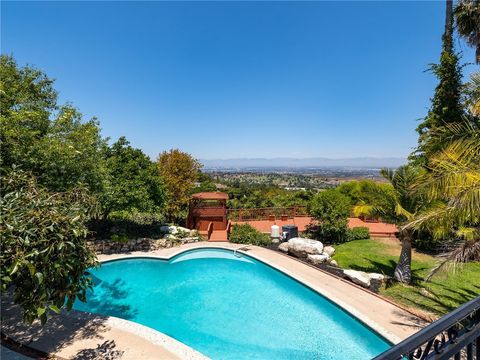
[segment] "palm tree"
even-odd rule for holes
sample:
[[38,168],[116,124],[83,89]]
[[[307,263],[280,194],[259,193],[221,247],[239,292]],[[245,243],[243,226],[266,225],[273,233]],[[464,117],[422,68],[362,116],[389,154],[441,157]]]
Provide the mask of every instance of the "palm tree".
[[456,26],[460,36],[464,38],[468,44],[476,49],[476,60],[477,64],[480,64],[480,0],[461,0],[460,1],[454,10],[454,14],[456,22]]
[[472,260],[480,260],[480,132],[475,123],[449,124],[450,130],[456,137],[450,144],[429,161],[428,170],[420,181],[419,190],[434,206],[427,210],[417,214],[414,220],[405,225],[401,230],[414,229],[428,229],[436,236],[443,239],[453,239],[454,247],[450,246],[437,267],[433,269],[430,275],[449,264],[454,265]]
[[470,75],[470,81],[466,85],[465,94],[466,92],[465,100],[465,104],[470,114],[474,117],[480,118],[480,72],[476,72]]
[[355,206],[353,211],[355,216],[366,215],[371,215],[380,217],[386,221],[396,224],[399,228],[398,237],[402,245],[400,257],[394,272],[394,278],[398,281],[405,283],[411,283],[411,271],[412,244],[414,229],[403,226],[415,219],[417,215],[423,208],[425,203],[415,188],[418,180],[424,174],[421,168],[409,165],[405,165],[395,170],[387,169],[382,169],[381,173],[383,177],[390,181],[393,188],[393,192],[388,192],[383,188],[379,186],[378,191],[383,193],[389,200],[383,206],[367,204],[362,204]]

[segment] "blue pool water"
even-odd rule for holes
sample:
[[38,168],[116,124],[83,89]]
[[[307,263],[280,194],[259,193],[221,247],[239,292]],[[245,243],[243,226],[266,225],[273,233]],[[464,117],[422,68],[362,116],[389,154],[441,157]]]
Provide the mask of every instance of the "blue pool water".
[[108,262],[92,272],[95,282],[94,291],[89,293],[87,303],[75,302],[74,309],[128,319],[161,331],[214,359],[337,359],[362,360],[369,359],[390,347],[384,339],[322,296],[280,272],[247,256],[236,257],[230,250],[202,249],[184,253],[168,261],[140,258]]

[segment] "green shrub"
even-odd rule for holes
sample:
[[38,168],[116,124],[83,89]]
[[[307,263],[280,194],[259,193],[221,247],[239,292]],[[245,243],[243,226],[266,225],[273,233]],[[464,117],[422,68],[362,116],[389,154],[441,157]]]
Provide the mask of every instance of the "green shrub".
[[312,200],[310,204],[310,212],[314,219],[318,221],[317,225],[309,229],[308,235],[328,243],[341,243],[347,241],[347,231],[348,217],[350,214],[352,207],[349,198],[345,195],[334,189],[331,189],[318,193]]
[[113,234],[110,239],[115,242],[125,243],[128,242],[129,238],[127,235],[123,234]]
[[230,235],[229,239],[231,243],[249,244],[263,246],[267,246],[271,244],[271,240],[269,235],[260,232],[248,224],[242,224],[240,225],[233,225]]
[[160,214],[139,212],[137,211],[118,211],[110,214],[107,219],[104,219],[91,223],[90,229],[91,228],[96,239],[111,239],[116,241],[120,241],[119,239],[144,237],[151,238],[160,238],[164,235],[160,228],[165,222],[164,216]]
[[347,241],[370,239],[370,235],[369,230],[367,227],[355,227],[347,230]]
[[14,170],[3,174],[0,178],[2,198],[0,202],[0,227],[2,250],[0,254],[0,267],[1,291],[12,290],[14,302],[22,307],[24,319],[30,323],[38,317],[44,324],[50,311],[59,312],[64,305],[70,310],[75,300],[86,301],[86,291],[91,285],[91,278],[86,270],[97,265],[95,253],[87,246],[86,239],[89,233],[85,223],[96,214],[96,203],[85,188],[80,187],[61,193],[53,193],[38,185],[34,177],[22,171]]

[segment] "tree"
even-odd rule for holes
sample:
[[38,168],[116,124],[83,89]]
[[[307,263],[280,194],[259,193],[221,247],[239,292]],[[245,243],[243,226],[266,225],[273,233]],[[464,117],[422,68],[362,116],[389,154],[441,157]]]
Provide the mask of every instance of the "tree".
[[131,147],[125,137],[121,137],[111,147],[106,150],[106,163],[107,179],[104,193],[102,195],[103,215],[106,217],[111,211],[132,211],[136,210],[140,212],[158,212],[162,210],[165,202],[166,195],[164,186],[155,164],[141,150]]
[[85,239],[88,233],[85,223],[92,217],[96,210],[95,202],[86,189],[81,187],[62,193],[52,193],[37,184],[35,178],[25,172],[14,169],[7,172],[1,177],[0,228],[2,236],[2,251],[0,255],[0,263],[1,291],[12,290],[14,302],[22,307],[25,321],[31,322],[38,317],[44,324],[50,310],[58,313],[64,305],[70,310],[76,298],[85,301],[86,290],[92,284],[87,269],[96,265],[96,255],[87,245]]
[[477,72],[470,75],[470,82],[467,83],[465,89],[465,101],[464,99],[465,106],[468,112],[473,118],[470,122],[474,126],[479,126],[480,124],[480,72]]
[[398,237],[402,245],[400,257],[394,272],[394,276],[396,280],[404,283],[411,283],[411,264],[412,252],[413,230],[403,226],[413,220],[418,213],[426,206],[426,204],[421,194],[417,192],[415,187],[424,171],[419,167],[410,165],[406,165],[395,170],[383,169],[381,171],[382,176],[389,180],[393,188],[393,192],[390,190],[378,188],[379,192],[385,192],[384,195],[389,201],[373,204],[362,204],[354,207],[354,213],[358,216],[359,214],[377,216],[395,224],[399,227]]
[[310,212],[313,218],[317,220],[318,222],[317,230],[314,232],[316,237],[323,241],[338,243],[346,241],[347,232],[348,216],[350,215],[352,208],[349,198],[345,195],[334,189],[330,189],[318,193],[312,200],[310,206]]
[[173,222],[184,221],[186,217],[187,208],[190,196],[199,172],[201,168],[201,164],[189,154],[176,149],[164,152],[159,155],[157,162],[161,177],[164,180],[168,195],[166,210],[168,219]]
[[0,73],[2,77],[2,90],[0,119],[1,123],[0,132],[1,145],[0,150],[2,169],[10,169],[14,166],[30,172],[38,178],[38,182],[52,191],[66,191],[74,188],[81,183],[88,185],[91,191],[98,194],[103,187],[103,152],[107,144],[101,137],[98,122],[94,119],[86,122],[82,121],[82,115],[72,106],[57,106],[57,93],[53,88],[53,81],[40,71],[28,66],[19,69],[12,57],[0,56]]
[[445,254],[444,258],[434,270],[434,272],[450,264],[462,263],[472,260],[480,261],[480,128],[467,125],[451,125],[450,131],[455,133],[459,137],[454,140],[444,149],[431,159],[429,171],[425,173],[418,186],[420,191],[435,205],[420,213],[405,226],[404,230],[417,229],[430,229],[438,237],[449,239],[453,239],[453,247],[449,246],[450,250]]
[[454,14],[456,22],[456,28],[461,37],[465,39],[467,43],[476,49],[476,63],[480,65],[480,1],[476,0],[460,0],[454,10]]
[[[338,191],[348,196],[354,206],[354,216],[363,216],[368,214],[370,208],[387,208],[394,200],[395,195],[392,185],[388,183],[380,183],[369,180],[362,180],[358,181],[351,181],[340,184],[337,188]],[[389,221],[390,219],[385,218],[384,221]]]
[[458,56],[455,52],[453,44],[453,33],[452,29],[453,21],[453,17],[451,14],[451,8],[452,4],[451,0],[447,0],[446,22],[445,29],[442,39],[442,51],[439,64],[435,64],[431,65],[430,69],[435,75],[439,81],[431,101],[431,106],[427,115],[417,128],[419,135],[418,147],[413,155],[409,158],[417,164],[425,164],[428,158],[433,154],[439,151],[449,140],[452,134],[445,130],[447,125],[453,123],[459,123],[463,121],[464,112],[461,101],[462,89],[462,73]]
[[197,180],[198,186],[197,186],[193,189],[193,193],[206,192],[210,192],[217,191],[217,187],[212,178],[207,174],[200,171],[199,171],[197,176]]
[[49,118],[52,111],[57,108],[57,94],[52,85],[53,81],[42,72],[30,66],[19,68],[11,56],[0,55],[0,139],[1,143],[0,152],[0,165],[4,168],[10,167],[14,164],[18,164],[28,162],[31,167],[32,157],[35,152],[30,145],[47,134],[50,122]]

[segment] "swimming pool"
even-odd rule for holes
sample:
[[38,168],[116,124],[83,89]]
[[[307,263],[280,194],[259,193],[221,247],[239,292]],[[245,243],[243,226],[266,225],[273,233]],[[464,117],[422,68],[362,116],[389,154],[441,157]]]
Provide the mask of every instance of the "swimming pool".
[[337,359],[363,360],[369,359],[390,347],[388,342],[362,323],[319,294],[284,274],[246,255],[235,256],[232,251],[219,249],[197,249],[180,254],[169,261],[144,258],[124,259],[103,263],[101,267],[92,271],[95,283],[94,291],[87,294],[88,303],[77,302],[73,305],[75,309],[131,320],[158,330],[180,341],[214,359]]

